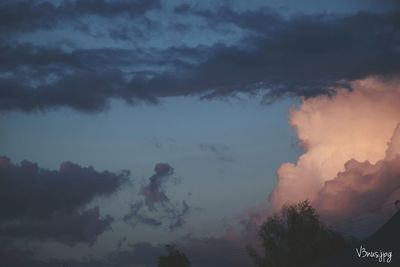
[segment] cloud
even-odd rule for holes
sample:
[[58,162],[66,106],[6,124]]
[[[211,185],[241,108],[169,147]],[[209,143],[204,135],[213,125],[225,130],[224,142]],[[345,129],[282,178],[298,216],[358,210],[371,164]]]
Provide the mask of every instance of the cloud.
[[334,179],[326,181],[324,185],[316,197],[314,201],[321,213],[334,218],[346,218],[366,214],[378,214],[389,204],[391,209],[394,211],[394,201],[400,197],[400,133],[400,123],[388,145],[385,157],[374,164],[367,161],[361,162],[353,159],[346,162],[344,167],[344,171],[338,173]]
[[186,222],[186,218],[191,210],[191,206],[190,208],[186,201],[182,201],[182,208],[178,208],[178,206],[176,205],[168,207],[167,207],[166,211],[169,215],[170,213],[171,221],[168,227],[171,231],[182,228]]
[[162,185],[169,176],[173,174],[174,170],[169,164],[165,163],[157,163],[154,169],[155,174],[149,178],[149,182],[147,185],[143,186],[141,192],[145,199],[145,203],[150,210],[154,210],[154,205],[157,203],[163,204],[164,203],[169,202],[169,200],[165,193],[162,189]]
[[282,22],[283,18],[277,11],[271,8],[263,7],[256,9],[251,9],[241,12],[234,10],[231,6],[227,4],[211,9],[199,9],[189,4],[185,3],[179,5],[174,8],[174,13],[178,15],[186,15],[184,16],[193,15],[203,18],[211,27],[216,27],[220,25],[233,24],[245,30],[249,30],[252,32],[265,32],[272,29],[273,27]]
[[53,29],[58,23],[65,22],[73,22],[76,20],[88,15],[108,18],[112,18],[121,15],[127,15],[131,17],[141,16],[146,12],[152,9],[159,8],[160,4],[158,0],[142,1],[131,1],[119,0],[115,1],[97,0],[89,0],[61,1],[58,5],[49,1],[39,1],[24,0],[22,1],[6,1],[0,5],[0,32],[7,33],[12,33],[42,29]]
[[147,225],[153,227],[158,227],[166,225],[170,231],[174,231],[183,227],[187,217],[192,209],[184,200],[180,202],[173,202],[168,198],[164,188],[163,187],[170,177],[170,176],[174,174],[174,169],[167,163],[157,163],[154,168],[154,174],[149,179],[148,183],[142,186],[140,193],[144,200],[139,200],[131,204],[129,212],[123,216],[122,220],[134,227],[139,224]]
[[128,213],[123,216],[122,220],[131,226],[135,227],[140,224],[149,226],[154,227],[160,227],[166,224],[170,232],[181,228],[185,225],[186,219],[192,209],[184,200],[181,204],[177,203],[171,203],[169,202],[165,205],[164,205],[159,209],[146,210],[142,209],[144,205],[142,201],[138,201],[130,205],[130,209]]
[[[132,79],[131,84],[136,88],[142,88],[158,97],[182,95],[200,95],[205,99],[227,96],[239,92],[264,92],[266,101],[272,100],[285,96],[296,96],[313,97],[319,95],[332,94],[336,91],[331,87],[338,83],[361,78],[371,74],[391,75],[397,73],[400,67],[397,49],[397,41],[392,35],[400,30],[396,14],[357,14],[345,17],[316,15],[310,16],[300,16],[288,20],[283,18],[273,25],[271,30],[259,31],[246,37],[237,45],[230,45],[218,44],[208,48],[208,58],[196,64],[185,66],[183,70],[163,73],[147,80]],[[370,31],[368,27],[373,27],[376,31]],[[383,29],[390,29],[390,35]]]
[[0,244],[0,253],[1,263],[7,266],[30,267],[34,267],[45,266],[43,261],[35,260],[33,259],[34,251],[29,250],[25,250],[9,245],[11,244],[6,244],[2,243],[4,244]]
[[48,260],[38,259],[34,256],[36,251],[34,248],[27,249],[23,249],[19,247],[14,246],[9,243],[4,244],[0,244],[0,256],[1,262],[4,266],[15,267],[49,267],[58,266],[62,267],[66,266],[87,267],[96,267],[107,266],[104,260],[97,260],[92,258],[87,260],[65,259],[60,259],[52,258]]
[[108,215],[103,218],[100,217],[99,211],[99,207],[94,207],[94,208],[78,212],[55,214],[48,218],[35,220],[30,219],[7,223],[0,226],[0,236],[7,237],[43,241],[52,240],[60,242],[71,247],[75,246],[79,243],[86,243],[92,246],[95,242],[100,234],[109,229],[114,219]]
[[321,94],[329,94],[335,91],[328,87],[334,85],[337,81],[359,79],[371,74],[380,74],[397,73],[399,68],[394,60],[381,60],[380,55],[388,53],[398,58],[396,39],[386,34],[400,31],[397,9],[391,13],[376,14],[370,13],[362,13],[345,16],[321,14],[313,15],[303,15],[285,18],[275,11],[268,8],[263,8],[241,12],[236,11],[228,5],[212,10],[208,9],[200,10],[185,4],[174,10],[179,14],[192,14],[202,17],[214,28],[216,24],[226,26],[232,24],[239,27],[247,34],[240,45],[229,47],[223,46],[215,47],[213,56],[198,66],[194,75],[202,75],[204,70],[204,78],[196,77],[196,82],[210,83],[208,88],[215,91],[209,96],[222,96],[232,92],[241,91],[251,91],[255,89],[265,89],[266,97],[271,100],[286,95],[290,95],[311,97]]
[[85,205],[89,204],[95,197],[107,196],[115,192],[124,183],[128,181],[129,172],[124,171],[119,174],[112,173],[108,171],[98,172],[92,167],[85,167],[69,162],[61,163],[59,170],[50,170],[41,168],[36,164],[25,160],[18,164],[14,164],[6,157],[0,157],[0,235],[4,236],[34,240],[56,240],[72,247],[80,242],[93,244],[98,236],[110,227],[113,220],[111,216],[100,217],[98,207],[84,210]]
[[[139,43],[133,48],[107,47],[88,49],[65,48],[61,45],[41,46],[16,42],[3,42],[0,51],[0,110],[5,111],[15,110],[29,112],[65,107],[87,112],[97,112],[105,109],[110,99],[121,99],[130,104],[140,102],[157,103],[160,98],[193,95],[208,99],[228,96],[240,92],[254,93],[262,91],[267,102],[286,96],[297,96],[312,97],[334,93],[336,84],[364,78],[369,75],[395,75],[400,68],[397,37],[400,30],[398,11],[390,13],[364,13],[344,15],[300,15],[286,19],[271,9],[238,12],[226,6],[214,11],[187,11],[177,8],[182,17],[192,14],[203,17],[208,24],[209,31],[213,31],[213,24],[234,25],[240,28],[239,41],[233,44],[222,41],[216,44],[189,47],[182,43],[168,47],[150,48]],[[70,5],[81,10],[72,14],[112,13],[116,16],[129,9],[119,2],[91,1],[87,5],[79,2]],[[115,38],[128,39],[129,30],[111,31]],[[115,5],[115,8],[103,8],[105,4]],[[7,5],[2,7],[5,12],[11,7]],[[101,39],[97,43],[101,46]]]
[[123,221],[124,221],[134,227],[138,224],[143,224],[155,227],[157,227],[162,225],[162,221],[159,220],[155,218],[153,218],[139,212],[143,208],[143,203],[144,202],[140,201],[130,205],[130,211],[125,216],[124,214]]
[[295,129],[304,152],[295,163],[283,163],[277,171],[278,183],[270,197],[273,205],[276,209],[287,203],[309,199],[322,215],[330,220],[343,221],[350,218],[368,214],[381,215],[386,204],[392,202],[400,196],[400,160],[398,156],[400,152],[399,141],[400,105],[400,90],[397,79],[386,80],[378,77],[372,77],[352,82],[351,91],[339,89],[334,97],[321,96],[305,100],[299,108],[291,112],[290,123]]
[[41,168],[36,164],[26,160],[23,161],[19,164],[15,164],[5,157],[0,157],[0,193],[2,201],[0,201],[0,208],[1,212],[0,221],[24,218],[45,218],[59,212],[69,212],[74,211],[89,203],[95,196],[106,196],[115,192],[121,184],[127,182],[129,173],[127,171],[117,174],[108,171],[98,172],[92,167],[85,167],[69,162],[65,162],[61,164],[59,170],[50,170]]
[[[141,101],[152,103],[156,103],[158,98],[140,87],[141,80],[145,81],[147,76],[154,76],[158,71],[141,71],[148,65],[162,65],[167,67],[173,64],[185,64],[179,60],[172,61],[166,58],[168,53],[180,58],[190,57],[191,50],[185,48],[154,52],[149,57],[149,52],[141,49],[122,49],[110,48],[88,49],[78,49],[71,51],[59,48],[38,46],[30,44],[13,45],[0,44],[0,75],[0,106],[0,110],[19,110],[27,112],[38,110],[43,110],[60,107],[67,107],[86,112],[94,112],[106,109],[111,98],[122,99],[131,104]],[[131,82],[129,76],[134,76],[136,85]],[[122,71],[127,67],[131,68],[131,72]]]

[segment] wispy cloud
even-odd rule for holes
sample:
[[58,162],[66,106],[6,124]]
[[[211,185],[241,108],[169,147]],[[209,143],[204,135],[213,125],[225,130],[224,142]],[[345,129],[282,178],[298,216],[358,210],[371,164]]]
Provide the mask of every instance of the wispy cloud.
[[123,221],[134,227],[139,224],[155,227],[159,227],[165,225],[172,231],[183,227],[187,217],[192,209],[185,200],[176,202],[170,200],[164,188],[168,180],[174,173],[174,169],[167,163],[159,163],[155,165],[154,171],[155,173],[148,179],[148,183],[142,186],[140,190],[140,193],[144,199],[131,203],[129,212],[123,216]]

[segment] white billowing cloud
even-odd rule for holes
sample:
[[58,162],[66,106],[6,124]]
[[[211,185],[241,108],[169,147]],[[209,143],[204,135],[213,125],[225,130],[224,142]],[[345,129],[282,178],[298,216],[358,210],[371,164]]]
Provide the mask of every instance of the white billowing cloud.
[[321,96],[304,100],[299,108],[290,112],[290,123],[295,129],[304,151],[296,163],[283,163],[277,171],[278,183],[271,195],[271,202],[276,210],[284,204],[309,199],[320,212],[328,216],[337,216],[343,218],[350,215],[372,212],[388,201],[400,196],[400,130],[398,126],[400,122],[400,84],[398,79],[385,80],[377,77],[370,77],[363,80],[355,81],[351,83],[352,90],[337,89],[337,93],[333,96]]
[[328,216],[336,218],[344,218],[357,216],[368,213],[376,214],[380,212],[386,203],[394,203],[395,199],[400,196],[400,124],[399,124],[388,146],[386,153],[385,158],[374,164],[367,162],[360,162],[352,159],[345,163],[345,170],[337,174],[335,178],[326,182],[314,200],[315,205],[322,214]]

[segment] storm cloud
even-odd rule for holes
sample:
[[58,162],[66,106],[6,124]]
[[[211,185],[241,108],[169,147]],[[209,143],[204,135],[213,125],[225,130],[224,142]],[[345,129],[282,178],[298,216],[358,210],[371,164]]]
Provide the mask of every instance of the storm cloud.
[[[324,221],[335,229],[346,232],[347,220],[362,220],[369,230],[383,222],[400,196],[400,125],[399,92],[400,58],[400,6],[396,1],[362,0],[350,4],[345,0],[329,4],[318,1],[295,1],[285,7],[278,1],[255,1],[244,4],[240,1],[204,1],[197,3],[185,1],[71,0],[5,0],[0,2],[0,113],[5,123],[5,150],[10,155],[27,154],[48,164],[67,154],[80,153],[83,144],[85,157],[97,164],[118,165],[128,161],[141,173],[148,167],[149,162],[163,158],[192,178],[180,188],[174,186],[179,178],[169,163],[159,163],[134,187],[124,187],[130,178],[130,171],[112,172],[65,162],[52,171],[27,160],[15,164],[6,157],[0,157],[0,265],[13,266],[152,266],[165,251],[163,242],[174,242],[188,257],[194,266],[250,266],[249,258],[243,244],[256,240],[258,227],[270,213],[285,204],[309,199]],[[281,157],[293,158],[298,151],[282,145],[290,132],[279,123],[278,111],[292,103],[300,104],[289,113],[289,122],[294,129],[303,152],[296,161],[282,164],[277,171],[277,182],[263,213],[256,208],[244,211],[246,218],[233,214],[264,197],[258,178],[268,174]],[[230,106],[207,103],[205,113],[198,112],[195,99],[205,102],[217,99],[247,98],[253,97],[267,104],[284,98],[295,98],[264,110],[244,107],[247,111],[235,113],[241,105]],[[228,177],[227,183],[215,181],[213,172],[234,163],[239,171],[232,174],[219,172],[217,176]],[[73,112],[96,113],[105,111],[111,107],[117,108],[112,112],[98,116],[85,116]],[[140,104],[155,105],[168,102],[165,108],[129,108]],[[192,216],[198,204],[207,209],[203,216]],[[62,142],[65,150],[51,149],[51,142]],[[215,203],[236,194],[246,198]],[[41,142],[29,145],[31,140],[48,142],[42,152]],[[270,191],[272,184],[264,180],[265,191]],[[214,113],[233,118],[226,122]],[[236,127],[242,123],[245,127],[246,134]],[[262,127],[255,121],[261,118],[266,123]],[[191,129],[191,134],[182,133],[185,127]],[[68,129],[83,129],[69,134]]]
[[108,18],[120,15],[127,15],[131,17],[142,16],[145,12],[154,8],[158,8],[160,5],[158,0],[142,1],[124,1],[89,0],[61,1],[58,5],[49,1],[34,1],[28,0],[26,1],[3,1],[0,5],[0,31],[3,33],[13,34],[12,33],[42,29],[54,29],[58,23],[73,22],[73,21],[89,15]]
[[14,165],[8,157],[0,157],[0,237],[18,237],[23,239],[40,240],[55,240],[70,246],[73,246],[80,242],[93,244],[98,236],[110,227],[113,218],[108,215],[104,217],[100,216],[99,208],[83,209],[96,197],[103,197],[108,196],[117,191],[122,184],[128,181],[129,172],[124,171],[119,174],[112,173],[107,171],[99,172],[92,167],[85,167],[69,162],[61,163],[59,170],[50,170],[41,168],[36,164],[26,160]]
[[[398,9],[385,13],[362,13],[343,15],[326,14],[285,17],[270,8],[245,11],[237,11],[228,6],[223,6],[214,10],[200,10],[184,4],[171,11],[180,18],[187,19],[194,16],[202,19],[209,31],[213,31],[216,25],[223,27],[237,27],[237,42],[231,43],[222,41],[206,45],[190,45],[182,43],[168,46],[148,47],[138,42],[133,46],[120,48],[122,46],[78,49],[73,46],[65,47],[65,41],[48,46],[16,41],[1,40],[0,57],[0,110],[5,111],[15,110],[29,112],[64,107],[86,112],[97,112],[106,109],[111,99],[121,99],[132,105],[138,102],[158,103],[163,97],[186,96],[200,96],[203,100],[230,96],[240,92],[251,93],[263,92],[265,103],[287,96],[312,97],[335,93],[334,86],[347,85],[353,80],[364,78],[369,75],[391,76],[398,73],[400,66],[399,42],[400,24]],[[67,20],[72,16],[79,18],[88,14],[106,17],[128,15],[127,21],[155,8],[160,12],[169,12],[156,2],[145,3],[122,1],[77,1],[61,3],[57,6],[46,2],[36,6],[32,2],[1,5],[1,12],[9,15],[1,17],[9,31],[33,31],[45,25],[57,25],[52,22]],[[116,42],[137,38],[128,30],[107,29],[113,35]],[[27,16],[15,15],[17,5],[23,7]],[[100,46],[105,37],[101,35],[91,35]],[[157,33],[164,29],[152,29]]]
[[76,211],[69,213],[58,213],[44,219],[38,219],[34,220],[30,219],[22,219],[16,222],[6,223],[0,226],[0,236],[5,237],[44,241],[51,240],[60,242],[71,247],[79,243],[86,243],[91,246],[95,243],[97,237],[105,231],[109,230],[114,219],[109,215],[102,218],[99,213],[99,206],[94,208],[81,211]]
[[85,167],[69,162],[65,162],[61,164],[59,170],[50,170],[41,168],[35,163],[25,160],[19,164],[15,164],[5,157],[0,157],[0,183],[1,197],[0,206],[1,208],[0,221],[26,217],[33,218],[41,218],[52,215],[57,212],[68,212],[76,210],[89,202],[96,196],[106,196],[115,192],[122,183],[127,182],[129,172],[125,171],[117,174],[108,171],[98,172],[92,167]]

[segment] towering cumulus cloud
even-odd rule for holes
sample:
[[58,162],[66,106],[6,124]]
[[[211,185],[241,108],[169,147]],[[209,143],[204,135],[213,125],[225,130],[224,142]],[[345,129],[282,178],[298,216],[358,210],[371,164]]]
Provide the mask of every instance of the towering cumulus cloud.
[[309,199],[323,216],[339,219],[345,219],[351,216],[363,215],[381,209],[383,205],[400,196],[400,126],[400,87],[397,79],[385,80],[381,78],[372,77],[362,80],[356,81],[351,84],[352,90],[338,89],[335,97],[321,96],[305,100],[299,108],[290,112],[290,123],[295,129],[304,152],[295,163],[283,163],[277,171],[278,183],[270,197],[274,207],[278,208],[286,203]]

